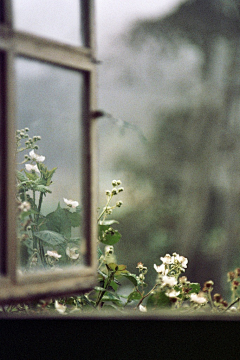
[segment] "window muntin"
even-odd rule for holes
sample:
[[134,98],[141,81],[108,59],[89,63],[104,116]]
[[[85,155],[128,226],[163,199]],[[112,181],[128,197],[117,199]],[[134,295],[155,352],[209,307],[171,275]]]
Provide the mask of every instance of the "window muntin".
[[[91,113],[95,108],[95,66],[92,60],[94,56],[93,25],[93,1],[83,1],[84,5],[83,17],[88,14],[84,21],[85,35],[85,42],[89,47],[70,46],[66,43],[55,42],[43,37],[39,37],[34,34],[12,31],[12,17],[10,4],[7,0],[3,3],[4,15],[4,24],[0,26],[0,51],[3,55],[4,60],[1,87],[0,93],[4,95],[4,100],[0,108],[2,130],[2,136],[5,140],[1,144],[1,152],[5,155],[1,175],[1,185],[6,184],[5,188],[1,188],[3,219],[4,224],[1,235],[1,270],[0,285],[0,302],[17,301],[46,296],[55,296],[85,290],[94,286],[96,279],[96,248],[97,229],[95,216],[97,207],[96,196],[97,181],[95,176],[96,162],[96,125],[91,118]],[[15,133],[18,126],[16,119],[21,114],[20,107],[16,105],[16,101],[21,91],[17,90],[17,83],[19,86],[19,67],[24,73],[23,68],[29,72],[29,79],[32,75],[30,63],[36,63],[52,68],[55,75],[58,70],[62,73],[75,74],[79,79],[79,87],[78,96],[73,95],[78,102],[80,131],[79,130],[79,150],[81,142],[80,137],[82,138],[82,155],[80,149],[77,162],[82,164],[79,179],[82,173],[81,187],[83,196],[82,206],[85,211],[82,216],[82,233],[86,243],[86,253],[84,257],[84,265],[66,268],[66,270],[57,272],[37,272],[24,275],[19,274],[19,264],[17,236],[16,227],[12,226],[16,219],[16,200],[14,195],[16,191],[16,162],[14,156],[15,150]],[[29,67],[18,65],[21,63],[28,63]]]

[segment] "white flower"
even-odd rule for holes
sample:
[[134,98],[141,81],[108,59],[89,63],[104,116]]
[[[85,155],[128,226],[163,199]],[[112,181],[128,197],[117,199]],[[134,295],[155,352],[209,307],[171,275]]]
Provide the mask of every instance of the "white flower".
[[55,307],[58,312],[63,314],[66,310],[67,307],[61,304],[60,305],[56,299],[55,302]]
[[56,259],[61,258],[61,255],[58,254],[57,251],[49,251],[49,249],[45,255],[46,256],[48,256],[56,258]]
[[180,293],[180,291],[177,291],[173,289],[168,291],[164,294],[167,296],[171,298],[173,298],[177,297]]
[[38,169],[37,165],[25,164],[25,167],[27,171],[34,171],[40,173],[39,169]]
[[140,304],[139,306],[139,310],[142,312],[147,312],[147,310],[146,306],[144,306]]
[[171,256],[168,254],[166,254],[165,257],[162,257],[160,258],[164,265],[165,264],[172,264],[173,262],[172,256]]
[[162,287],[166,286],[167,285],[171,287],[172,287],[177,284],[177,281],[175,277],[171,276],[170,277],[165,275],[163,276],[162,277]]
[[154,269],[155,269],[157,273],[165,275],[167,275],[168,271],[168,269],[165,269],[165,265],[163,264],[162,264],[159,266],[158,267],[155,263],[154,265]]
[[31,159],[36,161],[37,162],[43,162],[45,159],[45,157],[40,155],[38,155],[33,151],[35,150],[33,150],[29,152],[29,157],[30,155]]
[[76,208],[79,204],[77,201],[69,200],[65,198],[63,198],[63,199],[67,206],[74,208]]
[[23,201],[19,207],[19,209],[25,212],[29,211],[31,208],[31,206],[29,202],[25,201],[24,202]]
[[236,307],[235,306],[231,306],[229,310],[227,310],[227,312],[231,312],[234,313],[238,311]]
[[75,252],[77,251],[75,250],[78,250],[78,248],[76,247],[71,248],[71,250],[68,246],[66,249],[66,253],[68,256],[70,258],[75,260],[79,258],[79,254]]
[[181,264],[183,268],[187,268],[188,259],[183,256],[179,256],[177,253],[176,257],[175,257],[178,262],[181,263]]
[[190,295],[190,301],[192,301],[198,304],[203,304],[207,303],[207,299],[203,296],[198,295],[200,294],[193,293],[191,294]]

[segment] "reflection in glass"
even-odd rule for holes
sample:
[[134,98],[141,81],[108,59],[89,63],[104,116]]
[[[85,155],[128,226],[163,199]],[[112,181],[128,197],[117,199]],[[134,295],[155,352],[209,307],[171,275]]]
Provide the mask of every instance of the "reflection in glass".
[[81,22],[81,1],[77,0],[71,0],[71,3],[67,0],[40,0],[42,1],[34,0],[13,0],[13,7],[14,23],[17,30],[29,32],[40,36],[78,46],[86,46],[85,39],[85,29],[82,29]]
[[81,150],[81,134],[82,102],[84,94],[84,74],[43,63],[22,58],[16,58],[17,98],[17,132],[18,154],[17,158],[18,166],[18,185],[19,215],[18,232],[20,244],[21,271],[31,271],[35,269],[51,269],[60,268],[65,265],[78,265],[84,263],[85,244],[81,236]]

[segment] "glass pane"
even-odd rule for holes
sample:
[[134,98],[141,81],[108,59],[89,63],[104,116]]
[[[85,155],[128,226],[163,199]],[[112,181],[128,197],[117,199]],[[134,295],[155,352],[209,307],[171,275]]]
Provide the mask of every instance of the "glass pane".
[[84,74],[47,64],[22,58],[16,58],[17,97],[17,130],[18,153],[17,157],[18,167],[18,189],[19,213],[18,232],[20,244],[20,266],[22,272],[31,271],[35,269],[50,269],[61,268],[67,265],[80,265],[85,263],[85,242],[82,238],[81,229],[81,145],[82,127],[81,123],[84,92]]
[[86,38],[86,28],[83,28],[81,19],[85,19],[80,13],[85,10],[86,5],[81,5],[81,1],[77,0],[71,0],[71,3],[67,0],[13,0],[13,9],[14,23],[17,30],[28,32],[51,39],[78,46],[87,46],[85,38]]

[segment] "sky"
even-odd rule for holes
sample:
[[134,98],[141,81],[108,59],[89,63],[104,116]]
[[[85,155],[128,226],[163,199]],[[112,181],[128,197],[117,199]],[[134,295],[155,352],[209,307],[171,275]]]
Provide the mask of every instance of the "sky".
[[186,0],[153,0],[149,1],[143,0],[95,0],[96,8],[96,29],[98,50],[100,54],[104,51],[111,41],[120,33],[124,31],[131,23],[138,19],[143,19],[162,16],[170,12]]

